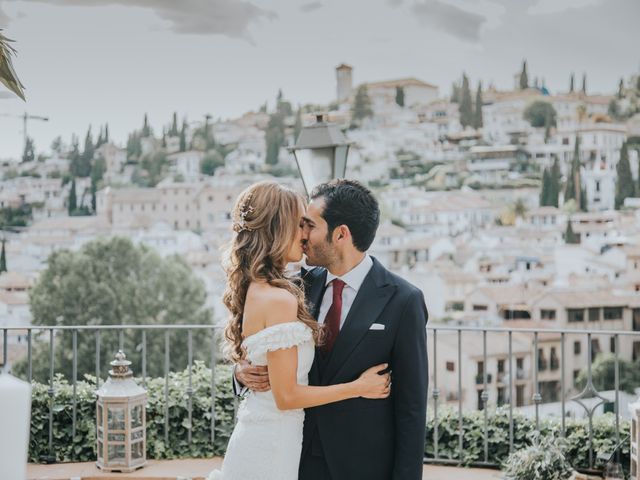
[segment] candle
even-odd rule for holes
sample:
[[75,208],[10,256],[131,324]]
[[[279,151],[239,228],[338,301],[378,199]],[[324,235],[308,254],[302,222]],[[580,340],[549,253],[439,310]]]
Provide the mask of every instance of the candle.
[[2,472],[1,477],[8,479],[26,479],[26,470],[30,423],[31,386],[27,383],[5,373],[0,375],[0,468]]

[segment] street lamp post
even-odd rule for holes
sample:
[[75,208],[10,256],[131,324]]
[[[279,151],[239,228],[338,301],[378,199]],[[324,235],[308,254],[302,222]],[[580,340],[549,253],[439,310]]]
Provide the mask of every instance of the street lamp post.
[[350,144],[337,125],[326,122],[323,114],[316,114],[316,124],[307,126],[302,129],[295,145],[289,149],[294,156],[308,197],[314,187],[321,183],[345,176],[347,157]]

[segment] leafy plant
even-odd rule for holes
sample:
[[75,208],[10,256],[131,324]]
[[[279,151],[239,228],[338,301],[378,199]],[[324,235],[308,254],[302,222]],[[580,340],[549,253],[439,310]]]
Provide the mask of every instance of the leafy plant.
[[533,444],[523,449],[515,451],[509,456],[504,466],[506,478],[510,480],[565,480],[571,477],[573,470],[571,466],[567,461],[563,453],[561,442],[554,438],[543,438],[536,433],[532,435],[533,440]]

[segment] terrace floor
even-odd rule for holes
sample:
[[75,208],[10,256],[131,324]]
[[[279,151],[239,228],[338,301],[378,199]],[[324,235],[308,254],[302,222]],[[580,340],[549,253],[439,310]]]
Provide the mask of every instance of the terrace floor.
[[[94,462],[55,464],[50,465],[28,464],[28,480],[97,480],[119,478],[133,480],[203,480],[211,470],[220,466],[222,459],[218,457],[213,459],[196,459],[166,460],[162,461],[150,460],[147,466],[137,471],[128,474],[103,472],[96,467]],[[468,468],[462,468],[428,465],[424,466],[423,480],[496,480],[502,478],[501,473],[495,470]]]

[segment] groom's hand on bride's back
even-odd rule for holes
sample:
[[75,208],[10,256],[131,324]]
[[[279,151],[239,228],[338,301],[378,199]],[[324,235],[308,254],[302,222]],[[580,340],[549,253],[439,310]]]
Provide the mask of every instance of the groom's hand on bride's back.
[[255,366],[244,360],[243,360],[236,364],[235,371],[235,377],[237,381],[250,390],[258,392],[265,392],[270,390],[270,386],[267,366]]

